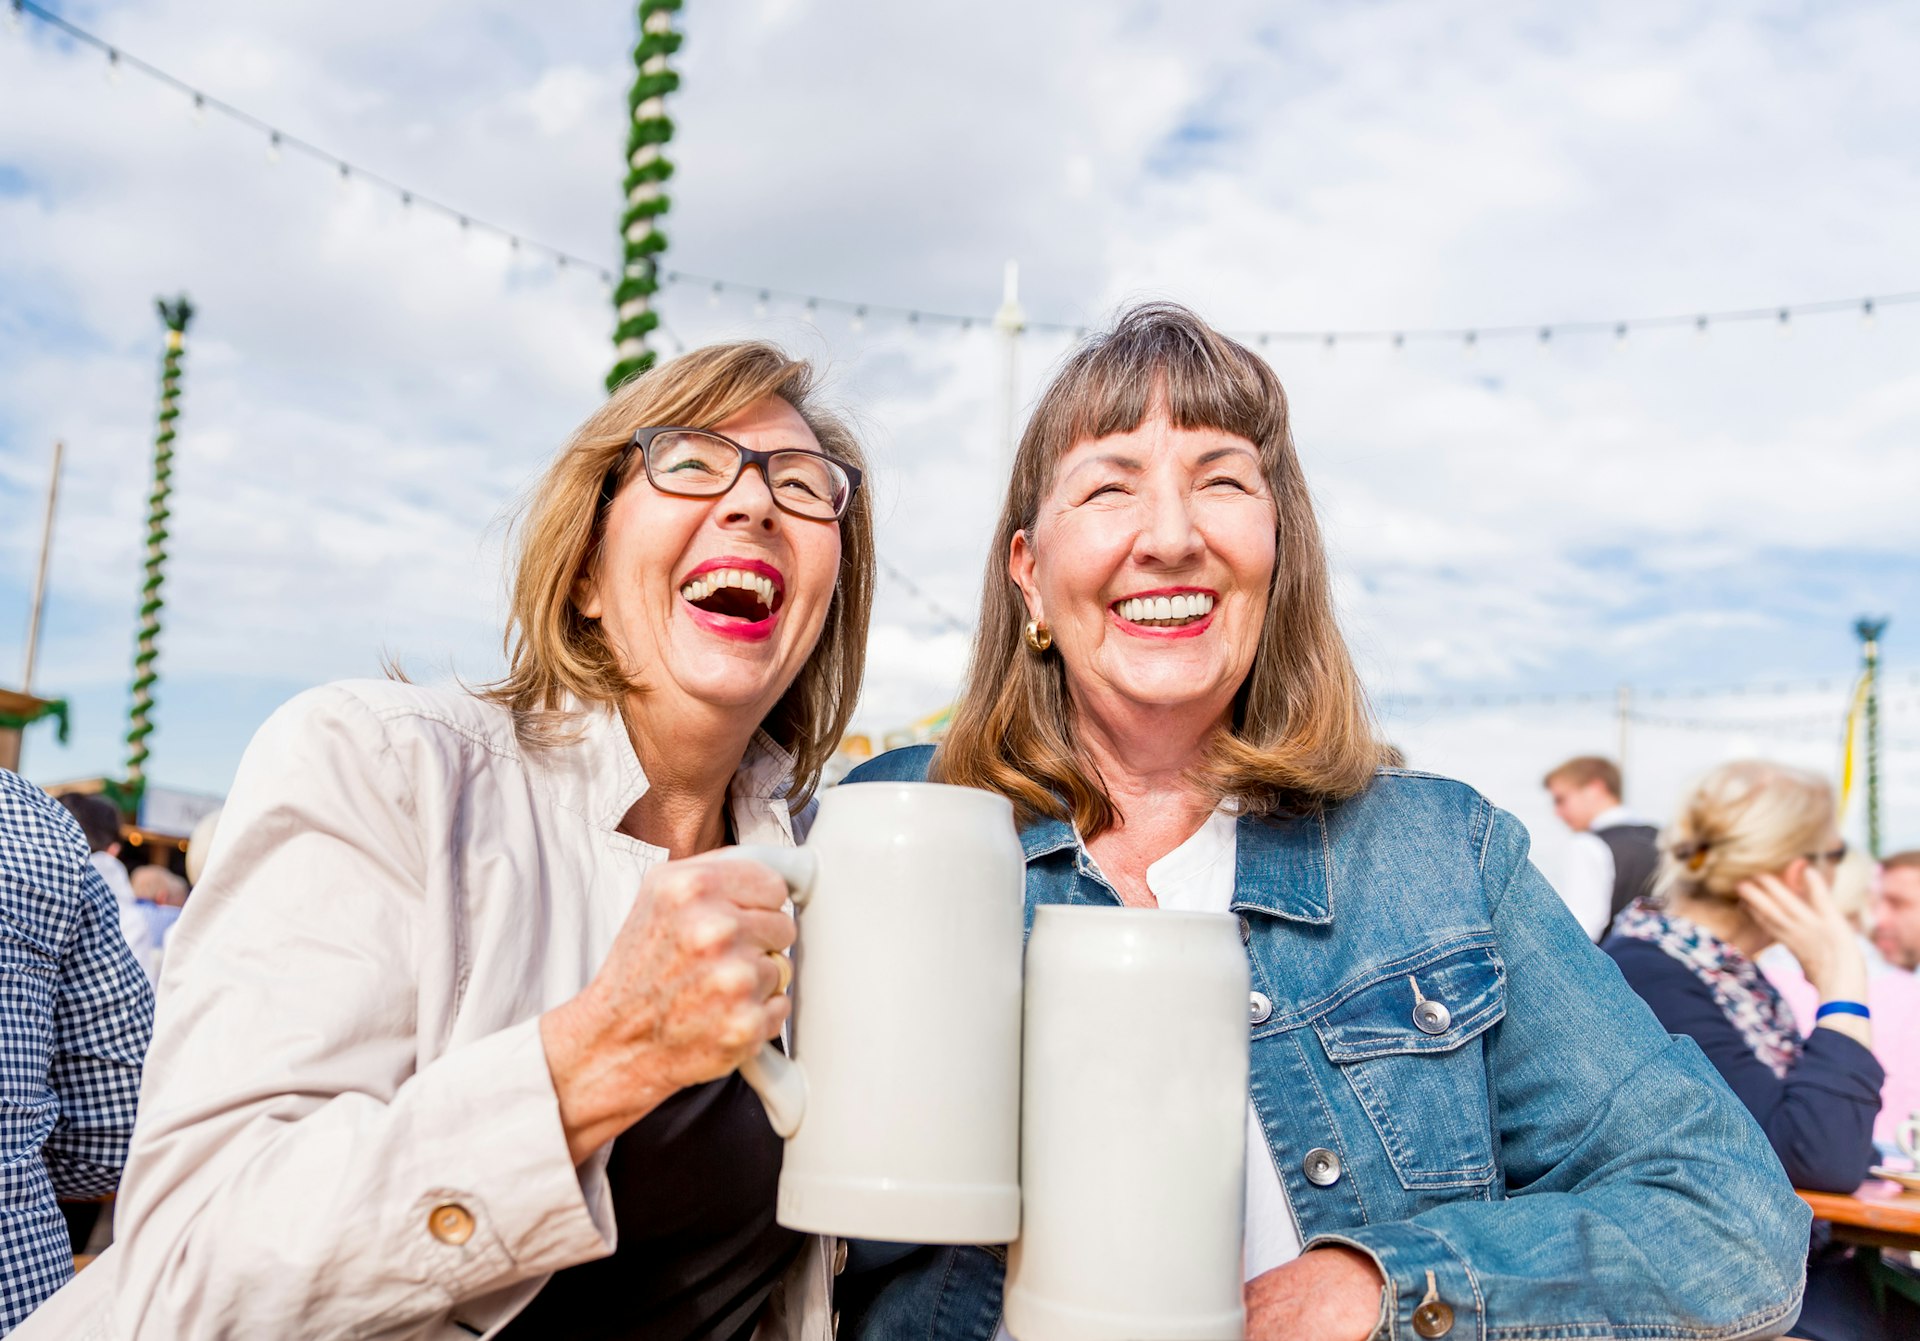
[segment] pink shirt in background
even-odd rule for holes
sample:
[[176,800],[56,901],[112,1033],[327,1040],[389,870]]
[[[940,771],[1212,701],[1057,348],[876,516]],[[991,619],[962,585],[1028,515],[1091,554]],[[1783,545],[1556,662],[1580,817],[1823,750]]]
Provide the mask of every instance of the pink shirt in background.
[[[1889,967],[1869,947],[1869,1008],[1872,1013],[1873,1053],[1887,1074],[1881,1090],[1881,1109],[1874,1126],[1875,1140],[1888,1147],[1895,1145],[1895,1128],[1907,1117],[1920,1112],[1920,981],[1914,973]],[[1760,967],[1791,1007],[1803,1035],[1813,1030],[1819,998],[1792,955],[1776,945],[1761,956]]]

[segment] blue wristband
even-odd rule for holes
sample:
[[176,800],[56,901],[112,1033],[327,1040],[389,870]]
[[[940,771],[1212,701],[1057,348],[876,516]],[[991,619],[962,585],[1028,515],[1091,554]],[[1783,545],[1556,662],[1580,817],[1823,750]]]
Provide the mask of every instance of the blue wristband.
[[1816,1021],[1831,1015],[1848,1015],[1870,1020],[1872,1014],[1866,1005],[1855,1001],[1837,1000],[1821,1004],[1816,1011]]

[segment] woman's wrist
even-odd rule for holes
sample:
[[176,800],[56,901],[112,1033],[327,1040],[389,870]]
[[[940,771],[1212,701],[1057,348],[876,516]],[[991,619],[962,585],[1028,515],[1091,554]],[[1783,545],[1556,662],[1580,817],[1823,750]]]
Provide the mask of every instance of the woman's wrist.
[[540,1016],[540,1033],[570,1154],[576,1165],[626,1130],[659,1103],[670,1091],[653,1094],[654,1087],[636,1087],[633,1083],[633,1058],[623,1058],[607,1014],[592,998],[590,989]]

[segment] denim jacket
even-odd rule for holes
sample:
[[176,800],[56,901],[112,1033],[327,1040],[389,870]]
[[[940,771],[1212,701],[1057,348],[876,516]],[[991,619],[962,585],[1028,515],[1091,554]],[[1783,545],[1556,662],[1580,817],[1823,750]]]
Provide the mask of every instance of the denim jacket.
[[[1810,1219],[1758,1127],[1689,1039],[1667,1035],[1529,862],[1524,827],[1465,785],[1429,775],[1384,769],[1364,794],[1313,815],[1239,820],[1234,901],[1252,970],[1250,1095],[1306,1248],[1339,1243],[1368,1252],[1389,1284],[1379,1337],[1732,1339],[1783,1334],[1798,1314]],[[1004,1249],[928,1247],[846,1280],[848,1338],[990,1341],[1000,1320]],[[1038,904],[1119,905],[1064,821],[1040,819],[1024,825],[1028,925]],[[924,778],[932,746],[892,751],[854,771],[848,783]],[[1421,999],[1445,1006],[1445,1027],[1430,1008],[1414,1019]]]

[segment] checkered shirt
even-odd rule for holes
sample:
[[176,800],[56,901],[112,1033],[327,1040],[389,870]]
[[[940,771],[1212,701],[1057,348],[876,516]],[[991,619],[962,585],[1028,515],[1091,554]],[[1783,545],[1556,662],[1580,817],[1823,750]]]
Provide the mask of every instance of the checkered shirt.
[[152,991],[119,929],[116,901],[88,860],[88,847],[75,820],[44,792],[13,773],[0,768],[0,1335],[13,1328],[72,1275],[71,1244],[55,1197],[90,1198],[113,1192],[126,1156],[153,1013]]

